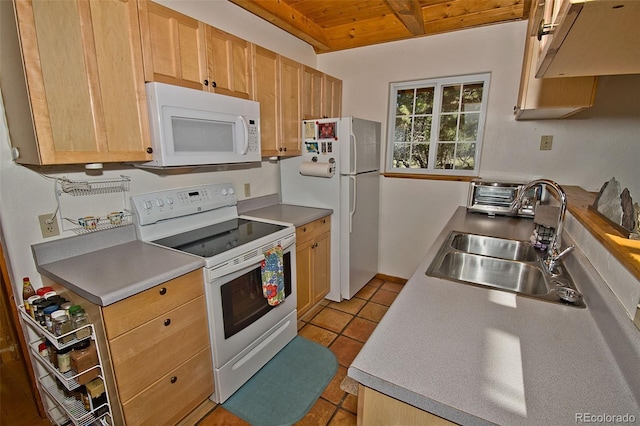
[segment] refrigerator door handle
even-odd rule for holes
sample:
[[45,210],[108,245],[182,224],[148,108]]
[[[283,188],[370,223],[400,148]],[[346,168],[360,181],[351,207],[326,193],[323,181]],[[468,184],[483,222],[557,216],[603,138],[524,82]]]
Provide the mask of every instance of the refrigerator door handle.
[[352,233],[352,227],[353,217],[355,213],[356,209],[357,185],[357,181],[356,176],[350,175],[349,174],[349,178],[353,183],[353,194],[351,198],[350,196],[349,217],[349,233]]
[[355,134],[351,133],[350,140],[351,144],[353,148],[352,154],[353,156],[353,170],[350,170],[349,174],[356,174],[357,170],[357,142]]

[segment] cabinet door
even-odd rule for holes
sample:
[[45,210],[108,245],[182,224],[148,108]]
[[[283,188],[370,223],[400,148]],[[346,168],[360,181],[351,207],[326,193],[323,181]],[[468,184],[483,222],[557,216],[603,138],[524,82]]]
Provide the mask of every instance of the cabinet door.
[[296,253],[297,283],[296,292],[297,290],[297,310],[298,318],[302,316],[309,310],[312,304],[313,255],[313,241],[308,241],[304,243],[297,245]]
[[251,43],[210,26],[206,26],[207,68],[207,77],[209,81],[209,90],[221,94],[248,99],[252,98],[251,48]]
[[279,103],[279,65],[278,54],[253,44],[252,66],[253,74],[253,99],[260,102],[260,129],[262,157],[277,156],[280,138]]
[[323,77],[323,86],[322,109],[322,116],[326,118],[341,117],[342,87],[342,81],[334,77],[325,74]]
[[323,73],[307,66],[303,66],[303,73],[302,106],[302,111],[303,119],[313,119],[322,118],[322,99],[323,89],[322,85],[323,81]]
[[328,293],[330,289],[330,232],[326,232],[315,239],[313,258],[313,304],[320,302]]
[[[527,31],[518,102],[514,110],[517,120],[538,119],[555,119],[569,116],[593,105],[595,97],[596,77],[570,77],[541,79],[535,78],[535,69],[540,51],[536,35],[531,35],[535,25],[535,19],[530,19]],[[534,1],[530,15],[534,17],[536,5]]]
[[293,156],[301,154],[301,133],[302,119],[300,101],[301,103],[302,77],[302,65],[285,57],[280,56],[280,95],[281,123],[282,127],[281,136],[282,140],[279,149],[280,156]]
[[182,86],[202,90],[204,86],[206,62],[205,35],[205,25],[194,19],[156,3],[145,0],[139,1],[140,19],[145,77],[146,81],[153,81]]
[[15,4],[19,34],[37,148],[21,146],[22,140],[13,140],[14,147],[25,153],[15,160],[20,163],[35,164],[63,164],[101,162],[146,161],[152,158],[146,151],[150,144],[150,140],[138,22],[138,13],[135,2],[71,1],[55,2],[18,0]]

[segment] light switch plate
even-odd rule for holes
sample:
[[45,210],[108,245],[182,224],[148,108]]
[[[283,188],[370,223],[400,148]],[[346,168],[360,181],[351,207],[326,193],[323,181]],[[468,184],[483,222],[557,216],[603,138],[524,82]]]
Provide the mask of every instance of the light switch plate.
[[245,183],[244,186],[244,196],[246,197],[250,197],[251,194],[250,183]]

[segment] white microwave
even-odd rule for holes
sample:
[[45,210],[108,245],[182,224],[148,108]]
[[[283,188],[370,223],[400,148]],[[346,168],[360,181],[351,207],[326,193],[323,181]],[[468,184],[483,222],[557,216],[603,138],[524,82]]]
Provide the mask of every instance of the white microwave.
[[146,89],[153,154],[153,160],[141,165],[148,167],[167,167],[256,162],[261,161],[260,124],[260,113],[259,102],[156,82],[146,83]]

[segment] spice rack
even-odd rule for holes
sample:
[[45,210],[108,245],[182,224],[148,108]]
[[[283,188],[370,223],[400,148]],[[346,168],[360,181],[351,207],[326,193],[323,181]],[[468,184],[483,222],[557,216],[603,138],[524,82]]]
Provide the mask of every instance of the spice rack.
[[[56,179],[54,190],[58,208],[62,222],[63,231],[72,231],[77,234],[84,234],[123,226],[131,224],[133,215],[131,211],[125,208],[127,202],[125,193],[130,190],[130,177],[122,175],[118,178],[91,179],[87,180],[72,180],[65,178]],[[71,198],[79,197],[110,194],[116,194],[122,192],[122,204],[117,210],[121,214],[119,220],[114,221],[109,215],[93,217],[97,223],[90,226],[84,226],[80,224],[79,219],[75,218],[66,217],[62,210],[61,196],[66,195],[73,197]],[[64,224],[71,224],[71,228],[66,228]]]
[[[24,305],[19,305],[20,319],[40,337],[27,343],[32,356],[47,372],[38,377],[38,387],[55,403],[55,407],[49,410],[51,420],[56,424],[67,424],[69,420],[75,425],[83,426],[93,424],[97,421],[103,425],[113,424],[109,396],[105,389],[106,401],[88,411],[81,402],[66,396],[63,390],[57,386],[56,381],[62,384],[67,390],[72,391],[81,386],[76,379],[83,374],[90,372],[95,369],[99,369],[99,377],[104,381],[102,370],[102,358],[97,344],[96,349],[98,357],[98,364],[88,369],[79,372],[69,371],[62,374],[49,360],[39,353],[38,347],[45,337],[58,350],[68,348],[81,341],[89,339],[95,341],[95,334],[93,324],[89,324],[59,336],[54,335],[36,321],[26,312]],[[63,344],[62,340],[75,334],[80,330],[86,330],[90,332],[88,336],[81,339],[74,338]],[[66,415],[62,422],[53,418],[52,411],[57,408]]]

